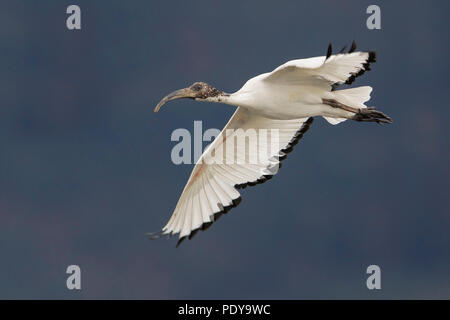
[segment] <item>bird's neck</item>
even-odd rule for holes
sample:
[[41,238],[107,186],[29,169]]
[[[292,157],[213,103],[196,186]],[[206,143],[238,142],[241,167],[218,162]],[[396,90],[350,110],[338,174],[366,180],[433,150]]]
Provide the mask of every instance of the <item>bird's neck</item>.
[[240,106],[245,102],[245,98],[242,94],[238,94],[237,92],[232,94],[225,93],[221,93],[220,95],[213,97],[209,97],[202,101],[220,103],[236,106]]
[[216,103],[223,103],[225,104],[236,105],[233,103],[232,94],[222,93],[218,95],[213,97],[208,97],[204,99],[195,99],[199,101],[200,101]]

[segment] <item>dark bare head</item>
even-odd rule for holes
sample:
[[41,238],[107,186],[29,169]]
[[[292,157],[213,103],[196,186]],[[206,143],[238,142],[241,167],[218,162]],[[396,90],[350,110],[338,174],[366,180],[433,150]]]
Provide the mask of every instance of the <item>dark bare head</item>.
[[203,82],[195,82],[190,86],[186,88],[177,90],[164,97],[157,105],[154,110],[154,112],[158,112],[161,107],[169,101],[178,99],[187,98],[199,100],[206,100],[209,98],[216,97],[224,93],[223,92],[213,87],[207,83]]

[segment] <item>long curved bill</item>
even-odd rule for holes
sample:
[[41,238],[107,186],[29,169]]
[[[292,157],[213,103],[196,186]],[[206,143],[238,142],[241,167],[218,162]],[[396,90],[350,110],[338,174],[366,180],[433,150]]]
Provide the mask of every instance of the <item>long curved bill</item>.
[[158,112],[161,107],[166,103],[173,100],[185,98],[194,98],[195,96],[195,92],[188,88],[183,88],[185,89],[180,89],[173,92],[164,97],[157,105],[154,110],[154,112]]

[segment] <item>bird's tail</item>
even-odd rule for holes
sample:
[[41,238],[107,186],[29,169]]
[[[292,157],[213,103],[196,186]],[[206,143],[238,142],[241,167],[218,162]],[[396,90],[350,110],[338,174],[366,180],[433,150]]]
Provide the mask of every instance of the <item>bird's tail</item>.
[[370,100],[370,94],[372,91],[372,87],[368,86],[364,86],[360,87],[353,88],[333,91],[336,100],[341,103],[350,106],[354,108],[365,108],[367,107],[364,103]]
[[[349,106],[356,109],[367,108],[367,107],[364,103],[370,100],[370,94],[372,91],[372,87],[368,86],[364,86],[360,87],[341,90],[332,91],[335,100],[340,103],[344,105]],[[347,118],[342,118],[324,117],[328,122],[334,125],[347,120]]]
[[[333,99],[323,99],[323,102],[331,106],[345,111],[346,115],[340,115],[337,117],[326,117],[325,119],[332,124],[336,124],[346,120],[347,119],[351,119],[357,121],[384,123],[392,123],[392,119],[388,116],[377,110],[372,107],[368,107],[363,103],[370,99],[370,95],[372,88],[368,86],[353,88],[344,90],[332,91]],[[346,118],[341,118],[343,116]]]

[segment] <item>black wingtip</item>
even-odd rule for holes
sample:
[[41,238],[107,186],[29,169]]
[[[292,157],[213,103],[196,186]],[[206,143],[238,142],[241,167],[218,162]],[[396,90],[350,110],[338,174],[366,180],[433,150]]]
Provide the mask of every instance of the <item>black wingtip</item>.
[[363,74],[367,71],[371,71],[370,64],[376,62],[376,52],[374,51],[369,51],[368,53],[368,57],[362,68],[357,72],[356,73],[352,73],[350,77],[344,83],[349,85],[353,83],[355,79]]
[[332,44],[330,43],[327,50],[326,61],[332,54]]
[[355,51],[356,49],[356,43],[354,39],[352,43],[352,44],[348,52],[349,53],[351,53]]
[[178,242],[177,240],[176,248],[178,248],[181,243],[186,239],[186,236],[182,236],[184,237],[179,238]]
[[376,62],[376,52],[374,51],[369,51],[369,55],[368,60],[369,63],[374,62]]
[[163,235],[163,230],[159,230],[161,231],[150,233],[146,233],[147,238],[151,240],[155,240],[161,238],[164,234]]
[[347,45],[343,45],[345,46],[339,51],[339,55],[340,54],[344,53],[345,49],[346,51]]
[[190,240],[195,236],[200,229],[201,228],[199,228],[194,230],[189,234],[188,239]]

